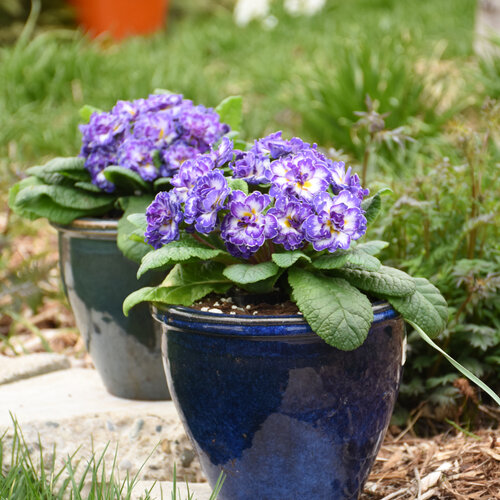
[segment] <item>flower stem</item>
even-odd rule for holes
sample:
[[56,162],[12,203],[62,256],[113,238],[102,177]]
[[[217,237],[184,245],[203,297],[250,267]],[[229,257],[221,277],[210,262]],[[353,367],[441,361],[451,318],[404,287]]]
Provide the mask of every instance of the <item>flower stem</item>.
[[193,238],[199,242],[213,249],[217,249],[216,247],[207,241],[205,240],[196,233],[192,233]]

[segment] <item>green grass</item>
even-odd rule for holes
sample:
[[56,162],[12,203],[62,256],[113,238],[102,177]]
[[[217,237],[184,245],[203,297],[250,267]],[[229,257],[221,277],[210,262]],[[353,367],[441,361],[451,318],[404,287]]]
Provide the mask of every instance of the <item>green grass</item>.
[[[7,439],[7,430],[0,438],[0,500],[60,500],[64,499],[77,500],[128,500],[137,494],[137,480],[142,467],[132,479],[127,475],[125,479],[120,480],[116,466],[116,451],[110,471],[106,469],[104,458],[107,448],[99,455],[94,454],[86,460],[80,459],[76,460],[77,450],[72,456],[68,456],[61,467],[56,467],[56,448],[52,450],[50,464],[42,452],[42,443],[39,441],[39,451],[32,451],[27,445],[17,420],[13,417],[12,436]],[[171,500],[183,500],[177,487],[175,464],[174,467],[173,488],[171,494]],[[209,500],[216,500],[223,485],[222,473]],[[152,487],[140,496],[141,500],[152,500]],[[188,489],[186,500],[195,500],[194,495]]]
[[[322,14],[311,18],[292,18],[278,10],[279,24],[274,30],[266,31],[256,22],[243,29],[235,26],[229,9],[215,2],[211,10],[197,11],[191,3],[174,2],[174,13],[165,32],[149,38],[135,38],[120,44],[101,44],[88,41],[77,33],[66,31],[48,31],[23,44],[0,48],[0,173],[10,182],[26,166],[55,155],[73,155],[79,150],[78,108],[86,102],[107,109],[118,99],[131,99],[144,96],[157,87],[171,89],[206,105],[216,105],[225,95],[240,94],[245,98],[245,130],[249,138],[281,128],[288,133],[298,133],[302,119],[294,105],[303,91],[297,82],[307,78],[315,64],[326,72],[335,67],[344,48],[362,43],[376,46],[386,37],[411,34],[412,58],[431,56],[439,40],[446,46],[445,55],[462,58],[470,55],[472,42],[474,2],[470,0],[443,0],[415,2],[407,0],[361,0],[345,2],[331,0]],[[402,59],[410,56],[402,51]]]

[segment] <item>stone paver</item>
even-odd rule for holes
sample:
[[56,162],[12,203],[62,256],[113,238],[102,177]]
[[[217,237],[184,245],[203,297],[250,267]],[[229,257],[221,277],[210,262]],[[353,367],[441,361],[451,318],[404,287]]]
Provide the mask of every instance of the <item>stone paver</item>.
[[172,403],[167,401],[136,401],[119,398],[109,394],[104,387],[97,372],[91,369],[73,368],[43,375],[0,386],[0,426],[10,423],[9,411],[15,414],[20,423],[36,420],[55,420],[111,411],[122,412],[128,409],[138,412],[152,412],[161,415],[175,413],[175,409]]
[[[83,458],[85,463],[94,452],[97,458],[104,454],[104,461],[109,472],[116,457],[116,473],[122,480],[128,472],[131,478],[141,469],[138,476],[139,481],[133,492],[137,499],[157,481],[152,490],[152,498],[171,498],[173,465],[176,464],[178,483],[183,500],[187,498],[185,480],[189,481],[189,489],[197,500],[208,500],[211,492],[203,477],[198,460],[184,431],[173,402],[169,401],[136,401],[119,398],[108,394],[96,371],[91,369],[69,368],[26,379],[0,385],[0,436],[5,430],[4,446],[8,446],[15,431],[11,415],[18,421],[28,448],[33,451],[34,463],[39,464],[39,437],[45,464],[55,462],[56,468],[62,468],[66,458],[78,449],[74,461]],[[53,451],[56,446],[55,457]]]
[[64,355],[53,353],[36,353],[33,354],[12,358],[0,355],[0,385],[10,383],[15,381],[29,378],[47,373],[69,368],[71,364],[69,359]]

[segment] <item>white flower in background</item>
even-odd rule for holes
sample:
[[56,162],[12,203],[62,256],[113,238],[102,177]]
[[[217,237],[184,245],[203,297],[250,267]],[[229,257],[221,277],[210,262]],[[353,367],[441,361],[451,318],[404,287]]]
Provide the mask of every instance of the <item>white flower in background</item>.
[[284,7],[286,11],[292,15],[306,15],[311,16],[317,13],[325,6],[326,0],[284,0]]
[[[234,17],[235,21],[238,26],[245,26],[253,20],[261,20],[265,29],[272,29],[277,25],[278,21],[274,16],[269,15],[271,0],[237,0],[234,11]],[[295,16],[302,15],[312,16],[318,12],[324,7],[326,0],[284,0],[284,8],[290,14]]]
[[255,19],[263,19],[268,16],[270,7],[270,0],[238,0],[235,7],[234,14],[234,18],[237,25],[242,26],[246,26],[251,21]]

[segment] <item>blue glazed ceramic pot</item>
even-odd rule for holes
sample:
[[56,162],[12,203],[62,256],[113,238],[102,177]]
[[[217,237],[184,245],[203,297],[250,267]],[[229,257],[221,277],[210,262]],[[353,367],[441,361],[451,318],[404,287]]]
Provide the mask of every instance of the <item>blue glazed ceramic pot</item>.
[[324,500],[357,499],[363,487],[385,435],[397,395],[402,371],[404,322],[387,303],[374,305],[375,319],[365,344],[353,351],[345,352],[329,346],[315,334],[301,316],[240,316],[206,313],[183,307],[170,307],[154,311],[153,315],[163,326],[162,350],[169,388],[187,431],[199,455],[204,472],[213,487],[221,471],[226,475],[220,500]]
[[68,226],[55,226],[58,232],[61,277],[76,323],[95,366],[106,388],[111,394],[129,399],[150,400],[170,399],[164,380],[164,374],[161,356],[161,330],[152,319],[147,305],[139,306],[126,318],[121,310],[124,298],[140,286],[151,286],[150,277],[137,282],[136,276],[138,265],[122,255],[117,246],[117,222],[112,220],[78,219]]

